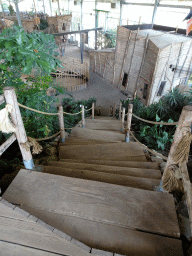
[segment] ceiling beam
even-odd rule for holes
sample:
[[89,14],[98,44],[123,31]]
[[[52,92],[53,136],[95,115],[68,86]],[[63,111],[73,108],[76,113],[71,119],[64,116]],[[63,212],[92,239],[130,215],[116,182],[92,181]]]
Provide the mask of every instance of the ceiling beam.
[[[190,9],[191,7],[192,6],[178,5],[173,5],[163,4],[159,4],[158,7],[164,7],[171,8],[175,8]],[[136,5],[145,6],[149,6],[154,7],[155,5],[156,4],[143,3],[139,3],[127,2],[123,1],[123,4],[128,5]]]

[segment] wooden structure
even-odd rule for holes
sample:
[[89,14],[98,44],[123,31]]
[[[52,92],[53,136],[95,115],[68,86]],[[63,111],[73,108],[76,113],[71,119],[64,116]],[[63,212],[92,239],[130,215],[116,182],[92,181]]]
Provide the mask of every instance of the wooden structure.
[[[147,106],[157,101],[166,93],[173,88],[187,82],[191,70],[192,58],[192,38],[179,34],[173,33],[169,31],[163,31],[163,27],[157,31],[155,26],[139,25],[137,26],[119,26],[117,32],[117,39],[114,59],[103,69],[102,67],[106,65],[105,55],[99,51],[93,52],[90,54],[91,62],[95,64],[91,66],[91,71],[95,72],[102,76],[107,77],[106,79],[113,84],[123,90],[127,90],[132,95],[138,94],[137,95]],[[107,68],[110,70],[108,76],[106,73]],[[113,75],[111,74],[113,70]]]
[[72,14],[70,14],[68,15],[51,16],[49,16],[47,17],[47,21],[49,26],[54,25],[57,31],[56,33],[61,33],[65,31],[70,31],[71,22],[72,18]]
[[56,82],[61,86],[65,88],[69,91],[74,91],[83,89],[87,87],[87,83],[89,79],[89,68],[87,63],[85,62],[82,64],[80,60],[69,58],[71,59],[66,60],[66,62],[62,62],[61,65],[65,68],[58,68],[57,73],[52,73],[53,76],[56,77]]

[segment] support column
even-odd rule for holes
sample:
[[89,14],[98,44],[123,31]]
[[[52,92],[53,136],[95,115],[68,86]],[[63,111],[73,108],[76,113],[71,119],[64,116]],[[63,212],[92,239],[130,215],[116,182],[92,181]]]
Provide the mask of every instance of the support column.
[[57,0],[58,5],[59,15],[61,15],[60,4],[59,0]]
[[120,131],[124,132],[124,128],[125,116],[125,109],[124,107],[122,113],[121,126],[121,130]]
[[133,104],[129,104],[128,109],[127,119],[126,128],[126,133],[125,142],[129,142],[130,136],[130,132],[131,126],[132,116]]
[[[99,27],[98,26],[98,11],[96,11],[97,9],[97,1],[99,0],[95,0],[95,28]],[[97,30],[95,30],[95,50],[97,50]]]
[[123,5],[123,0],[120,0],[120,14],[119,23],[120,27],[122,24],[122,11],[123,7],[122,9]]
[[157,8],[160,2],[160,0],[155,0],[154,10],[153,11],[152,22],[150,23],[154,24],[155,20],[156,12],[157,12]]
[[34,169],[34,163],[32,157],[31,151],[30,150],[28,151],[24,145],[28,140],[22,119],[16,96],[15,89],[14,87],[4,87],[3,90],[5,99],[7,104],[9,104],[13,106],[13,108],[10,115],[15,126],[16,130],[15,134],[20,148],[23,159],[23,162],[26,169]]
[[51,0],[49,0],[50,8],[50,12],[52,17],[52,9]]
[[45,0],[43,0],[43,4],[44,14],[46,13],[45,10]]
[[61,143],[64,143],[65,141],[65,136],[64,121],[63,110],[63,106],[61,105],[59,106],[58,107],[58,113],[59,113],[58,117],[59,121],[60,133],[60,139]]
[[94,119],[94,101],[92,104],[92,119]]
[[82,105],[82,128],[85,128],[85,114],[84,105]]
[[81,31],[83,28],[83,0],[81,0]]
[[0,0],[0,3],[3,14],[4,13],[4,9],[3,5],[2,0]]

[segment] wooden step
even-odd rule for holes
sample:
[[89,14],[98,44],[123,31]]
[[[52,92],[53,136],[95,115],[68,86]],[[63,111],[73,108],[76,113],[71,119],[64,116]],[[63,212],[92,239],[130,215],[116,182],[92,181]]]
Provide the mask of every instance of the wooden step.
[[154,191],[154,186],[159,186],[160,182],[160,179],[154,179],[138,177],[122,175],[111,173],[100,172],[96,171],[84,170],[68,168],[64,168],[52,166],[44,166],[42,172],[51,174],[63,176],[75,178],[89,180],[108,183],[113,184],[130,187],[147,190]]
[[109,159],[117,160],[129,161],[146,161],[143,159],[146,159],[145,155],[139,144],[138,144],[134,142],[131,142],[127,143],[117,143],[109,144],[111,143],[92,145],[83,145],[85,146],[78,145],[60,146],[60,151],[59,153],[60,159],[67,158],[74,159],[72,158],[79,159],[97,159],[102,160],[102,159],[106,160]]
[[65,162],[82,163],[92,164],[105,165],[115,166],[124,167],[138,168],[149,169],[159,169],[159,164],[156,162],[144,162],[124,161],[106,160],[100,160],[82,159],[63,159],[61,160]]
[[87,138],[97,140],[112,141],[120,141],[124,142],[125,140],[125,134],[122,132],[115,131],[117,132],[110,131],[94,130],[90,130],[90,129],[75,127],[72,131],[72,135],[74,135],[83,138]]
[[119,120],[115,118],[116,117],[102,116],[95,116],[94,119],[103,120]]
[[[115,142],[111,142],[99,140],[93,140],[87,139],[87,140],[80,138],[82,139],[78,139],[74,137],[68,137],[70,138],[66,139],[65,143],[60,143],[60,146],[73,145],[80,145],[95,144],[100,144],[109,143],[113,143]],[[120,140],[119,142],[121,142]]]
[[111,173],[121,175],[131,176],[136,177],[140,177],[154,179],[161,179],[161,174],[160,170],[154,169],[147,169],[126,167],[112,166],[108,165],[90,164],[82,163],[66,162],[62,160],[63,161],[50,161],[48,164],[49,166],[65,168],[76,169],[83,170],[96,171],[100,172]]
[[13,203],[18,205],[23,209],[62,231],[73,234],[85,241],[87,245],[96,244],[95,248],[109,250],[113,249],[114,252],[126,255],[163,255],[168,255],[177,248],[174,255],[181,255],[180,242],[174,238],[178,238],[180,235],[173,197],[171,194],[144,190],[115,185],[60,176],[26,170],[21,170],[3,195],[3,198]]
[[[39,220],[35,217],[26,212],[24,212],[17,207],[8,203],[7,201],[1,200],[0,203],[0,240],[5,242],[7,244],[8,242],[9,246],[7,247],[0,244],[0,255],[7,255],[11,256],[22,255],[26,256],[31,255],[39,255],[37,251],[46,251],[52,253],[44,255],[59,255],[63,254],[68,255],[74,255],[79,256],[90,255],[88,251],[86,251],[68,240],[65,239],[62,233],[63,237],[59,236],[56,231],[57,230],[53,231],[54,227],[49,226]],[[16,253],[17,248],[14,248],[13,244],[19,244],[19,249],[24,248],[27,246],[28,250],[26,252],[24,249],[25,254]],[[66,238],[70,238],[66,234]],[[5,247],[7,251],[3,251]],[[34,247],[36,249],[33,251]]]
[[120,131],[121,127],[121,123],[116,123],[118,124],[112,123],[104,123],[92,122],[94,123],[90,122],[91,123],[87,122],[85,124],[86,129],[99,130],[117,131]]

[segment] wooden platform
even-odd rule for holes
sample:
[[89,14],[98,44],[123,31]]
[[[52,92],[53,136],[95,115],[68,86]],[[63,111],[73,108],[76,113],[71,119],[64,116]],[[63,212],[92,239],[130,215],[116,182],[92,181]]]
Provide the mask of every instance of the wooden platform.
[[[27,170],[21,170],[3,196],[3,198],[29,212],[47,223],[76,238],[90,246],[101,249],[129,255],[138,255],[138,252],[148,252],[148,255],[170,255],[170,247],[176,250],[174,255],[182,255],[181,242],[175,239],[180,236],[176,215],[173,197],[169,194],[160,193],[125,187],[98,182],[77,179],[36,172]],[[173,238],[164,237],[168,236]]]
[[22,213],[20,209],[10,204],[10,205],[5,201],[0,199],[0,255],[13,256],[31,256],[35,255],[42,256],[63,255],[86,256],[90,255],[90,253],[71,242],[56,234],[56,229],[52,228],[44,223],[43,223],[35,217],[26,212]]

